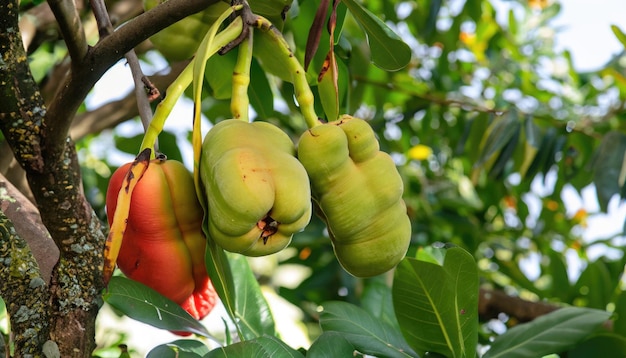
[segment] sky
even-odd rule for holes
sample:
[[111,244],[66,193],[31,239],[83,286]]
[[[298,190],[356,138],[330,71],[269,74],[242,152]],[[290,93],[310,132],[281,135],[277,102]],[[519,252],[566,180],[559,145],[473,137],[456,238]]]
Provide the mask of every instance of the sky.
[[562,12],[555,22],[555,26],[560,26],[564,27],[557,35],[557,49],[569,48],[572,53],[575,67],[580,71],[584,71],[596,69],[608,61],[612,55],[620,52],[623,48],[610,29],[610,25],[616,25],[626,33],[626,0],[564,0],[562,4]]

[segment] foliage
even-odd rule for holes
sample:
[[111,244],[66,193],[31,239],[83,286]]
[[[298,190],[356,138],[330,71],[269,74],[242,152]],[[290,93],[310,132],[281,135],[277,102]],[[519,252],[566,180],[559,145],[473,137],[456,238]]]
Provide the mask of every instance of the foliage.
[[[621,55],[595,71],[580,73],[574,68],[570,52],[555,52],[552,22],[561,10],[558,2],[512,1],[505,23],[491,0],[457,2],[440,0],[339,2],[316,0],[249,1],[253,9],[275,22],[301,64],[310,56],[305,79],[314,96],[314,111],[328,121],[345,112],[367,120],[377,133],[381,148],[392,155],[405,183],[404,198],[412,225],[411,248],[395,272],[360,280],[344,272],[336,260],[323,222],[316,217],[292,242],[272,273],[255,272],[243,256],[227,254],[210,242],[206,258],[209,273],[230,318],[224,320],[228,333],[222,347],[211,350],[199,340],[178,340],[155,347],[148,357],[230,357],[253,356],[292,357],[330,357],[342,353],[388,357],[437,356],[531,357],[553,353],[576,357],[607,352],[603,356],[626,356],[626,294],[620,284],[625,264],[622,234],[589,242],[584,235],[588,219],[595,214],[569,207],[563,196],[593,187],[602,213],[626,196],[625,166],[626,141],[624,60]],[[255,34],[249,86],[251,118],[275,123],[296,141],[308,124],[299,95],[302,84],[287,75],[268,39]],[[156,327],[213,337],[204,327],[183,312],[172,312],[172,303],[140,284],[114,276],[103,299],[128,316]],[[95,211],[105,223],[103,194],[110,175],[118,165],[113,156],[97,155],[95,148],[104,144],[135,156],[142,145],[143,134],[127,136],[121,126],[103,133],[91,133],[77,143],[86,193]],[[224,56],[210,55],[206,71],[196,71],[204,81],[194,94],[190,85],[186,97],[202,94],[202,103],[196,106],[212,125],[231,116],[232,71],[238,60],[234,50]],[[502,290],[530,301],[544,301],[561,308],[527,323],[519,323],[516,316],[490,316],[479,310],[479,289]],[[311,347],[291,347],[282,340],[261,286],[277,293],[303,311],[312,341]],[[190,162],[191,117],[177,120],[186,128],[175,133],[172,126],[159,134],[159,147],[171,158]],[[50,39],[31,54],[33,70],[42,84],[61,59],[61,40]],[[285,285],[273,274],[293,264],[312,272],[294,287]],[[312,54],[309,36],[321,3],[329,9],[320,23],[319,44]],[[329,35],[325,22],[335,15],[337,25]],[[140,56],[147,65],[158,52],[152,50]],[[39,1],[22,1],[23,12],[38,5]],[[615,26],[613,32],[626,48],[625,35]],[[582,266],[575,274],[567,268],[574,262]],[[326,78],[319,71],[331,62]]]

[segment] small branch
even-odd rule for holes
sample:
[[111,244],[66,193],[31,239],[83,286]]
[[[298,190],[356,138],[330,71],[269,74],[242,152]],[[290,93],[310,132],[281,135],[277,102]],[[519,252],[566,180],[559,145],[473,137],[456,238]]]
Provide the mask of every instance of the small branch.
[[169,0],[138,16],[103,39],[91,49],[80,66],[75,66],[68,76],[51,102],[46,118],[46,125],[42,134],[45,139],[47,152],[43,154],[53,161],[58,159],[64,151],[64,145],[73,117],[89,91],[108,69],[126,53],[143,41],[160,30],[187,16],[200,11],[220,0]]
[[513,297],[508,295],[502,291],[496,290],[492,290],[481,288],[479,294],[479,318],[484,321],[498,317],[502,313],[515,318],[521,323],[531,321],[538,317],[551,312],[559,308],[558,306],[539,301],[537,302],[527,301],[517,297]]
[[80,16],[73,0],[49,0],[48,3],[51,9],[54,14],[74,65],[81,63],[87,53],[88,47]]
[[[107,103],[91,111],[78,114],[75,119],[70,131],[70,136],[77,141],[88,134],[92,134],[97,133],[105,129],[113,127],[120,123],[138,115],[138,111],[136,97],[133,92],[122,99]],[[166,89],[178,76],[187,65],[189,61],[184,61],[172,65],[168,74],[151,76],[149,80],[152,86],[157,89]]]
[[[146,83],[147,79],[143,73],[138,58],[133,49],[126,54],[126,58],[132,74],[135,86],[134,89],[135,96],[137,100],[138,112],[145,132],[149,126],[153,114],[148,96]],[[157,92],[157,98],[158,96],[158,90]]]
[[52,270],[59,257],[59,250],[55,245],[48,231],[42,222],[37,209],[30,200],[26,197],[0,173],[0,211],[4,213],[12,222],[17,234],[27,243],[39,268],[41,278],[47,284],[49,283]]
[[505,113],[506,110],[491,108],[465,102],[466,101],[455,99],[451,99],[429,94],[419,92],[409,89],[400,87],[388,82],[373,80],[365,76],[355,75],[353,79],[361,83],[367,84],[410,95],[439,105],[453,107],[458,107],[470,111],[498,114]]
[[[148,127],[152,116],[152,112],[145,88],[144,80],[145,78],[138,58],[133,48],[131,50],[126,53],[125,57],[130,68],[135,86],[135,95],[137,100],[138,110],[144,128],[144,132]],[[106,6],[102,0],[90,0],[99,30],[100,40],[110,35],[113,31],[113,27],[107,12]]]
[[109,17],[105,3],[101,0],[90,0],[90,2],[94,16],[98,25],[98,29],[100,40],[111,34],[113,31],[113,27]]

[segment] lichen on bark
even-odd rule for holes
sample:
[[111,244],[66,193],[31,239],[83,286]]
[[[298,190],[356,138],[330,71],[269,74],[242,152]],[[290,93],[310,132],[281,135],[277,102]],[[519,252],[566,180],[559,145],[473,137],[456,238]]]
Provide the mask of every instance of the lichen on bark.
[[49,295],[44,281],[41,277],[37,263],[31,253],[27,244],[17,233],[12,223],[0,209],[0,278],[0,294],[5,302],[9,313],[16,351],[22,356],[29,354],[37,356],[41,353],[41,348],[47,339],[49,330],[48,310],[47,305]]

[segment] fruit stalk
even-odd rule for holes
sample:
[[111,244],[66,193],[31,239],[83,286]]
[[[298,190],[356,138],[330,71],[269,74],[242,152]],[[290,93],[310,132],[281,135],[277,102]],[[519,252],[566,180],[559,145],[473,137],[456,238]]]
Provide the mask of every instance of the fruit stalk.
[[263,35],[268,37],[275,45],[276,50],[280,52],[280,56],[284,58],[287,69],[291,75],[295,90],[295,94],[301,111],[308,127],[312,128],[320,124],[314,106],[314,96],[308,84],[306,77],[306,72],[292,51],[279,30],[267,19],[261,16],[257,16],[254,26],[259,29]]
[[248,89],[250,81],[250,68],[252,59],[253,47],[253,43],[252,39],[253,33],[253,29],[250,29],[247,36],[238,47],[238,56],[233,73],[232,86],[231,109],[233,118],[242,120],[248,123],[249,119],[248,111],[249,103]]
[[[142,142],[140,151],[149,148],[153,148],[158,136],[163,129],[164,124],[176,103],[183,93],[191,84],[193,77],[193,71],[196,60],[194,57],[190,62],[176,79],[168,87],[166,93],[166,97],[158,104],[153,118],[145,134]],[[235,39],[242,32],[242,22],[240,18],[236,18],[226,29],[217,34],[209,49],[212,54],[216,53],[219,49]],[[154,158],[154,152],[151,157]]]

